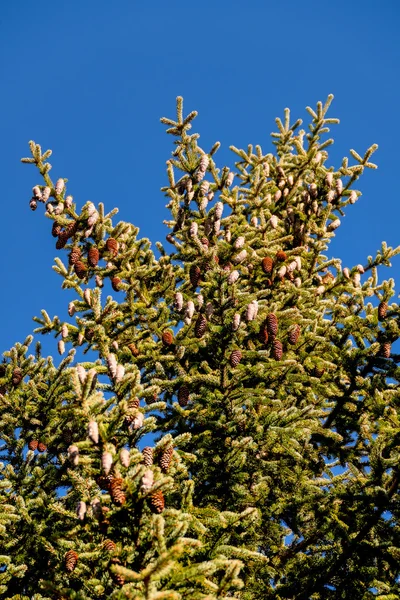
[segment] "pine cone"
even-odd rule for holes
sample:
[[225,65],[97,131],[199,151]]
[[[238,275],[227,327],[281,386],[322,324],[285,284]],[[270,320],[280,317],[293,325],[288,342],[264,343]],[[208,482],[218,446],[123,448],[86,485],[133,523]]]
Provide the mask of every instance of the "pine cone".
[[391,352],[391,343],[389,342],[385,342],[381,344],[380,351],[380,355],[385,358],[390,358]]
[[165,330],[162,335],[162,341],[165,346],[169,346],[172,345],[174,340],[172,332],[168,330]]
[[65,565],[66,571],[70,572],[74,571],[75,568],[78,561],[78,555],[75,551],[71,550],[69,550],[65,555]]
[[120,291],[121,287],[122,280],[118,277],[112,277],[111,279],[111,283],[113,290],[117,292]]
[[163,472],[166,473],[168,472],[170,466],[173,453],[173,447],[169,445],[162,453],[160,459],[160,466]]
[[153,463],[153,448],[148,446],[149,447],[145,447],[142,451],[143,461],[146,466],[151,466]]
[[88,254],[88,261],[89,265],[93,268],[96,267],[99,261],[100,256],[99,254],[99,250],[94,246],[93,246],[89,249]]
[[279,250],[276,254],[275,258],[276,258],[277,261],[282,262],[286,261],[287,257],[286,253],[282,250]]
[[189,399],[190,391],[188,385],[184,384],[183,384],[179,390],[178,393],[178,402],[181,407],[183,407],[187,406]]
[[38,445],[38,441],[36,440],[30,440],[28,444],[28,449],[32,451],[35,451],[37,449]]
[[301,329],[299,325],[297,323],[290,331],[288,336],[288,340],[290,344],[295,345],[298,341],[301,331]]
[[19,385],[23,378],[22,370],[18,367],[15,367],[12,373],[12,382],[14,386],[15,386]]
[[283,352],[282,343],[278,340],[277,339],[273,341],[272,348],[272,355],[274,359],[278,361],[281,360]]
[[385,319],[387,313],[388,305],[385,301],[380,302],[380,303],[378,307],[378,319],[381,321]]
[[96,478],[96,482],[97,484],[102,490],[109,491],[111,482],[114,478],[114,475],[110,473],[109,475],[101,475]]
[[85,264],[81,261],[78,260],[74,265],[74,268],[75,272],[79,279],[84,279],[85,275],[86,277],[87,268]]
[[229,360],[230,364],[232,367],[236,367],[240,362],[242,358],[242,352],[239,350],[234,350],[231,354]]
[[197,265],[192,265],[190,268],[189,274],[190,278],[190,282],[195,289],[197,287],[201,277],[201,271],[199,266]]
[[43,452],[47,450],[47,446],[42,442],[39,442],[37,446],[37,450],[40,452]]
[[65,234],[67,238],[67,239],[74,236],[78,229],[78,222],[76,221],[71,221],[67,226],[65,230]]
[[132,344],[128,344],[128,346],[127,346],[131,352],[134,357],[137,357],[140,353],[137,347],[134,343],[130,343]]
[[161,490],[156,490],[149,498],[149,500],[148,500],[151,511],[156,514],[159,514],[163,512],[165,505],[165,501],[163,493]]
[[115,257],[118,253],[119,248],[119,244],[118,241],[113,238],[108,238],[106,242],[106,247],[107,251]]
[[269,337],[267,329],[264,327],[262,327],[259,333],[259,341],[263,344],[267,344],[268,342]]
[[109,539],[106,539],[103,543],[103,547],[106,551],[111,553],[112,552],[115,550],[116,546],[115,542]]
[[325,371],[325,369],[317,366],[315,366],[313,370],[313,376],[318,377],[316,378],[321,378],[323,375]]
[[54,238],[59,236],[62,231],[62,227],[57,221],[53,221],[52,229],[51,233]]
[[207,320],[205,316],[201,314],[200,314],[196,322],[195,329],[195,334],[197,338],[201,338],[204,334],[207,328]]
[[68,241],[68,237],[65,232],[61,232],[58,236],[58,239],[56,243],[56,249],[59,250],[63,248],[64,248]]
[[73,435],[72,437],[72,432],[71,430],[67,428],[62,433],[62,438],[66,445],[70,445],[72,441]]
[[80,248],[76,246],[74,246],[71,250],[69,257],[69,263],[70,265],[74,265],[78,262],[81,257],[81,255],[82,253]]
[[268,257],[264,257],[262,261],[262,270],[267,274],[271,274],[273,269],[274,264],[272,258]]
[[278,321],[276,315],[273,313],[271,313],[267,315],[266,320],[266,326],[268,333],[271,337],[273,339],[274,339],[277,333],[278,329]]
[[132,414],[129,414],[130,412],[135,410],[139,408],[140,402],[138,398],[134,397],[135,398],[130,398],[127,403],[127,409],[129,412],[125,417],[125,421],[129,426],[134,421],[136,417]]
[[110,484],[110,495],[113,501],[116,506],[122,506],[126,501],[126,497],[123,491],[123,486],[124,482],[122,478],[113,478]]

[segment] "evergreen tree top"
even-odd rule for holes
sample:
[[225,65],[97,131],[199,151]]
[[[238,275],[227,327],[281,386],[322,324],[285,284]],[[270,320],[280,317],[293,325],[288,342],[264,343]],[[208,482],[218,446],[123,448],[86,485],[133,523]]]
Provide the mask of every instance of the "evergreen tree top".
[[399,479],[398,356],[393,347],[399,336],[399,306],[393,302],[394,282],[377,276],[400,250],[383,246],[362,265],[343,267],[340,260],[328,255],[330,241],[340,232],[341,219],[362,194],[354,186],[366,168],[377,168],[370,158],[378,146],[373,145],[362,155],[353,150],[337,169],[329,164],[329,126],[339,121],[327,116],[333,96],[308,111],[311,119],[307,134],[287,109],[273,136],[274,151],[266,154],[260,146],[233,150],[235,167],[217,167],[218,141],[210,150],[199,147],[199,134],[190,133],[196,111],[184,117],[182,97],[177,99],[177,119],[162,118],[175,144],[167,165],[168,184],[163,189],[171,215],[165,244],[157,242],[157,253],[132,223],[112,222],[117,211],[87,201],[80,211],[63,178],[50,179],[50,152],[30,141],[31,156],[21,161],[35,165],[44,181],[33,186],[32,211],[43,203],[58,250],[54,268],[77,297],[68,305],[68,322],[43,310],[34,334],[55,334],[61,363],[42,357],[39,342],[35,354],[28,354],[32,336],[5,353],[0,372],[0,503],[3,508],[0,524],[0,594],[5,598],[129,598],[148,600],[280,599],[395,598],[399,595]]

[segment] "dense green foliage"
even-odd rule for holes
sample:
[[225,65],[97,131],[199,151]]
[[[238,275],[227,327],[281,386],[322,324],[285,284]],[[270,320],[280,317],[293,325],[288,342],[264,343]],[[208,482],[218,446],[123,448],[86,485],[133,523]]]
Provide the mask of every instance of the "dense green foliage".
[[71,348],[58,366],[41,356],[39,343],[34,356],[28,354],[32,338],[6,352],[0,375],[0,564],[0,597],[162,600],[268,599],[276,600],[400,598],[399,479],[399,359],[391,347],[399,336],[399,306],[388,302],[394,294],[394,280],[378,282],[378,270],[400,251],[385,246],[363,265],[343,269],[340,260],[325,255],[347,209],[361,194],[353,186],[370,162],[375,145],[362,156],[352,150],[353,167],[346,158],[337,170],[329,165],[327,149],[332,141],[321,139],[335,120],[326,116],[332,97],[312,111],[309,132],[300,129],[301,120],[291,125],[289,110],[273,135],[275,153],[263,154],[261,147],[231,148],[237,157],[234,170],[216,167],[217,142],[209,152],[198,146],[198,135],[189,133],[196,114],[182,115],[182,98],[177,98],[177,120],[161,119],[176,140],[167,168],[169,183],[164,189],[171,214],[166,246],[157,242],[157,253],[132,224],[111,222],[114,215],[88,201],[79,212],[62,179],[50,180],[50,153],[31,141],[31,157],[22,161],[36,165],[44,181],[33,188],[32,209],[44,202],[58,250],[68,250],[67,261],[56,258],[55,269],[77,296],[68,306],[70,321],[64,322],[43,310],[35,334],[55,334],[61,356]]

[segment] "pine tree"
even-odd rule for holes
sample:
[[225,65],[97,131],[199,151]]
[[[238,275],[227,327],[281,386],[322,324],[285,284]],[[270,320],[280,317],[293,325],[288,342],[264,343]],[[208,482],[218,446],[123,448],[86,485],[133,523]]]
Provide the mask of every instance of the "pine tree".
[[31,141],[31,157],[22,160],[37,166],[44,182],[34,186],[31,203],[44,203],[59,253],[54,269],[77,297],[68,305],[69,319],[64,322],[43,310],[35,334],[55,334],[62,362],[42,358],[39,342],[34,355],[27,354],[33,336],[5,353],[0,372],[1,467],[0,590],[2,597],[60,598],[221,599],[396,598],[400,593],[398,368],[398,304],[388,303],[394,294],[394,280],[378,281],[378,270],[400,251],[385,246],[363,265],[343,269],[340,260],[325,255],[346,211],[361,195],[353,186],[366,168],[372,168],[373,146],[362,156],[351,149],[354,166],[345,158],[338,170],[329,165],[327,149],[332,142],[321,138],[337,120],[326,116],[332,97],[316,106],[307,135],[298,120],[292,125],[288,109],[273,136],[276,152],[264,154],[260,146],[232,150],[238,158],[234,170],[216,167],[217,142],[208,152],[198,145],[198,134],[189,134],[196,111],[183,118],[182,98],[177,98],[177,119],[161,119],[176,140],[167,168],[169,185],[163,188],[171,215],[166,247],[157,241],[157,254],[131,223],[112,223],[116,213],[87,202],[79,213],[64,179],[50,180],[50,153]]

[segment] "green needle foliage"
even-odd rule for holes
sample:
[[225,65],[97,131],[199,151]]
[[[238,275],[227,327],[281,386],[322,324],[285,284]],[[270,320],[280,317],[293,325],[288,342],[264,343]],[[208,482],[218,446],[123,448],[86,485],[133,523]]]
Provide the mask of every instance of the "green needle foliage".
[[31,141],[31,157],[22,160],[37,167],[44,181],[33,188],[32,209],[44,202],[57,248],[68,255],[56,258],[54,268],[75,297],[69,304],[67,323],[42,311],[35,334],[55,334],[61,363],[41,356],[40,344],[28,355],[32,337],[5,353],[0,375],[0,597],[47,599],[221,600],[400,599],[399,462],[399,360],[393,346],[399,336],[399,306],[389,302],[395,293],[393,279],[379,281],[378,270],[400,252],[385,245],[363,265],[345,268],[327,252],[349,205],[355,204],[361,193],[353,188],[365,168],[376,168],[371,159],[375,144],[362,156],[352,149],[339,168],[330,167],[327,149],[333,140],[323,137],[337,120],[326,117],[332,96],[309,111],[311,121],[307,134],[298,121],[291,125],[289,109],[273,134],[274,153],[264,154],[261,147],[231,148],[236,157],[235,169],[216,167],[217,142],[210,150],[198,146],[199,134],[189,134],[196,111],[184,118],[182,97],[177,99],[177,120],[162,118],[175,142],[167,164],[168,184],[164,189],[171,214],[166,247],[158,241],[156,254],[131,223],[112,223],[117,210],[106,213],[103,206],[87,202],[80,211],[66,189],[66,179],[51,180],[50,152]]

